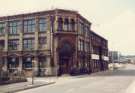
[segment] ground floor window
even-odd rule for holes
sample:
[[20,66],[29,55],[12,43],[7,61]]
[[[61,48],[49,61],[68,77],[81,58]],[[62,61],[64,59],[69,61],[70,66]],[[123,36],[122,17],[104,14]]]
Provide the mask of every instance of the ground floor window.
[[15,57],[8,57],[8,68],[12,69],[13,68],[17,68],[19,65],[19,59]]
[[24,57],[23,60],[23,66],[24,70],[26,68],[32,68],[32,57]]

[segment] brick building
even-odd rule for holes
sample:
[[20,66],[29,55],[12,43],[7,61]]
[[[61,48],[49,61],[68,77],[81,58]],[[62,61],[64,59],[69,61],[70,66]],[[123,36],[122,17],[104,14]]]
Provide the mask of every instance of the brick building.
[[0,61],[3,70],[6,70],[12,73],[15,71],[22,71],[24,72],[26,76],[31,76],[32,72],[33,70],[36,76],[41,76],[58,75],[76,73],[74,72],[81,73],[90,73],[108,69],[108,41],[91,30],[91,23],[77,12],[77,11],[66,10],[60,9],[53,9],[55,10],[51,10],[33,13],[15,15],[11,16],[8,16],[0,17]]

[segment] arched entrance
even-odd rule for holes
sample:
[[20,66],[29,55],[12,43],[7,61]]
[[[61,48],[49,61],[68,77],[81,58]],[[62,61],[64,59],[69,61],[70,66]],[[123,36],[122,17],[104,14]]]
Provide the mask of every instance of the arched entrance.
[[59,50],[59,75],[65,74],[69,74],[71,69],[72,63],[73,65],[73,61],[72,58],[73,60],[73,55],[74,49],[70,43],[68,42],[64,42]]

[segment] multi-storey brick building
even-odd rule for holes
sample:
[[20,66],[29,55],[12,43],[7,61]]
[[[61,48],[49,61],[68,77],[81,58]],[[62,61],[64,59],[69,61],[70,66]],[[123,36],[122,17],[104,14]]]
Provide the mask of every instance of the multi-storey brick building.
[[32,67],[35,74],[36,75],[52,75],[73,73],[77,71],[77,72],[81,73],[85,72],[89,73],[107,69],[108,63],[108,49],[107,40],[106,40],[102,37],[91,31],[91,23],[77,12],[76,11],[57,9],[53,9],[55,10],[51,10],[33,13],[23,14],[11,16],[0,17],[0,62],[3,66],[3,69],[8,71],[12,73],[15,71],[22,71],[28,76],[30,76],[32,72]]

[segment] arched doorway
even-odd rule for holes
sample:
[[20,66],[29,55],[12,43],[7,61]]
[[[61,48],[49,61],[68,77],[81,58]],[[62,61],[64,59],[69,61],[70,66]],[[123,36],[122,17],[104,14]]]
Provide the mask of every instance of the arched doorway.
[[74,49],[72,45],[68,42],[64,42],[59,50],[59,75],[65,74],[69,74],[71,69],[71,67],[73,63],[73,55]]

